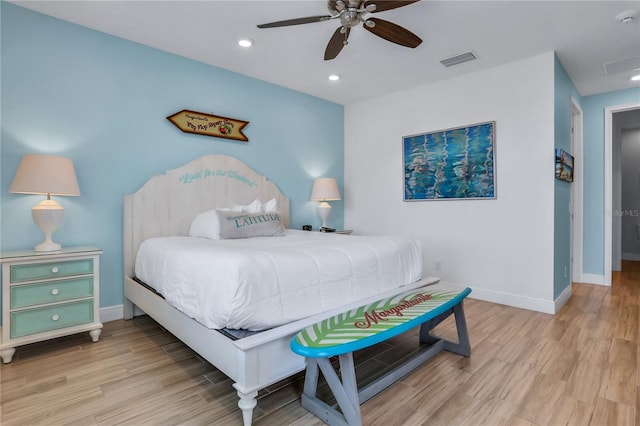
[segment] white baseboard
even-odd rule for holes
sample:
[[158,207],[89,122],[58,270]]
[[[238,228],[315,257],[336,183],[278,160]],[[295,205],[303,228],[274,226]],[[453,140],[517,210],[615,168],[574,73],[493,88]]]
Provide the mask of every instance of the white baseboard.
[[[568,286],[555,301],[550,301],[526,297],[483,289],[472,288],[472,294],[468,297],[490,302],[531,310],[545,313],[554,314],[568,301],[571,296],[571,286]],[[123,305],[117,305],[109,307],[100,308],[100,322],[108,322],[123,319],[124,317]],[[142,315],[145,313],[136,306],[134,312],[134,316]]]
[[624,253],[624,251],[621,255],[621,259],[623,260],[636,261],[640,261],[640,254],[638,253]]
[[600,285],[605,285],[605,278],[603,275],[589,274],[582,274],[582,278],[580,282],[582,283]]
[[[124,319],[124,309],[123,305],[115,305],[113,306],[100,308],[100,321],[103,323],[118,320]],[[146,315],[144,314],[146,313],[136,306],[134,308],[134,316]]]
[[571,297],[572,293],[572,286],[568,285],[562,293],[556,299],[554,303],[555,307],[554,309],[555,309],[554,313],[557,313]]
[[100,308],[100,321],[103,323],[123,319],[124,317],[123,309],[123,305],[117,305],[113,306]]
[[[472,292],[468,297],[509,306],[551,314],[556,313],[556,302],[550,300],[546,300],[527,297],[505,293],[491,290],[472,288]],[[564,291],[563,293],[558,299],[564,296]]]

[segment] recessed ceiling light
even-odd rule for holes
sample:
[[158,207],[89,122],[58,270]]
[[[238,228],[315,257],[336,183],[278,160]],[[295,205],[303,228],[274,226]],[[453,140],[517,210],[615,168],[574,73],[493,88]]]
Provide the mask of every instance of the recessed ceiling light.
[[640,74],[635,74],[637,75],[633,75],[630,79],[633,81],[640,81]]
[[238,45],[242,47],[248,47],[252,46],[253,42],[254,41],[248,38],[240,38],[238,41]]
[[337,74],[333,74],[328,76],[329,80],[333,81],[337,81],[341,79],[340,75]]

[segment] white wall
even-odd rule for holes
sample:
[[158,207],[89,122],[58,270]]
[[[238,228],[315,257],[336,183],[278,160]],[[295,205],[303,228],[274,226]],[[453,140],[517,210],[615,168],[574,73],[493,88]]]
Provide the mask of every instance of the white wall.
[[[473,289],[472,297],[553,313],[554,109],[554,53],[548,52],[531,58],[469,75],[346,106],[345,113],[345,227],[363,234],[411,234],[422,242],[426,275],[436,275],[449,282],[467,285]],[[496,150],[497,200],[403,202],[402,136],[433,131],[496,120]],[[440,262],[441,271],[435,271],[435,262]]]

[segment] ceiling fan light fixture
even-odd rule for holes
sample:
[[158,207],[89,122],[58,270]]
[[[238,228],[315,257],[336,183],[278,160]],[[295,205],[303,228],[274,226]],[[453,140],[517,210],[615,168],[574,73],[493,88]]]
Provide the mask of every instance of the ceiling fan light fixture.
[[238,40],[238,45],[244,48],[247,48],[252,46],[253,44],[253,40],[249,38],[241,38],[239,39]]
[[628,24],[633,23],[635,19],[638,15],[638,11],[636,10],[627,10],[623,12],[622,12],[615,16],[615,19],[619,22],[623,24]]
[[332,74],[327,78],[331,81],[336,81],[340,80],[341,76],[337,74]]
[[328,0],[327,5],[330,15],[313,16],[283,20],[257,25],[261,29],[322,22],[339,18],[341,25],[334,32],[325,50],[324,60],[333,60],[348,42],[350,29],[362,23],[364,28],[371,33],[388,41],[404,47],[414,48],[422,43],[422,39],[407,29],[392,22],[377,18],[366,18],[366,14],[380,12],[395,9],[415,3],[421,0],[404,0],[400,1],[390,0]]

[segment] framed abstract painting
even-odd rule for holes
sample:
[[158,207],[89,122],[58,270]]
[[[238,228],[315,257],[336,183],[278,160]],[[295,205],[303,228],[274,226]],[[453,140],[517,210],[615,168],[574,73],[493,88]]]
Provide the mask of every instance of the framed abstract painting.
[[404,195],[404,201],[481,199],[496,199],[495,152],[495,121],[476,124],[403,137]]

